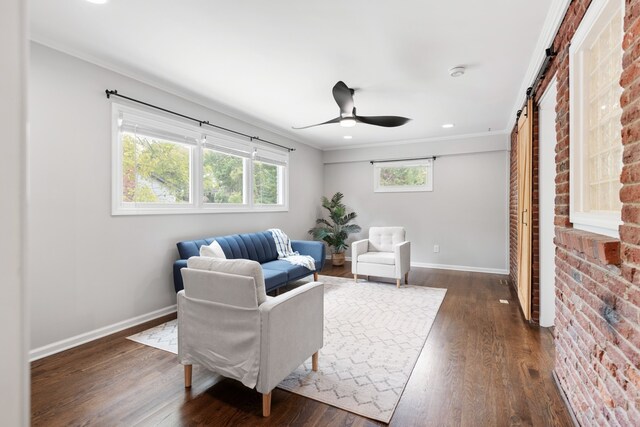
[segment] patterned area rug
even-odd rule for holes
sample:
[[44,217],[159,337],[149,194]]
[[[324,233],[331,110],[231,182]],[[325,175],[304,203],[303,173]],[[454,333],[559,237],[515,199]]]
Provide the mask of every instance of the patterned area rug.
[[[353,280],[322,275],[319,280],[325,283],[325,325],[324,346],[320,351],[318,372],[311,371],[310,359],[282,382],[278,387],[363,416],[388,423],[391,418],[426,340],[440,306],[447,290],[417,286],[403,286],[397,289],[394,283],[381,283],[360,281],[356,284]],[[132,336],[128,338],[141,343],[177,353],[176,320]]]

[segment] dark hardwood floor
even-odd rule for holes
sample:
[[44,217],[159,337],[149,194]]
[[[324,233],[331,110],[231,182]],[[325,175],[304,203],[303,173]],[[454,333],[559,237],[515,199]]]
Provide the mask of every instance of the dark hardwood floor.
[[[571,419],[552,378],[553,354],[553,339],[549,331],[527,325],[519,311],[515,294],[505,281],[507,276],[428,269],[412,269],[409,284],[444,288],[448,290],[432,329],[390,424],[398,426],[572,426]],[[175,317],[171,315],[118,333],[32,363],[32,424],[46,426],[91,425],[107,426],[158,425],[168,426],[189,425],[232,426],[236,425],[349,426],[370,426],[383,424],[279,389],[273,391],[271,417],[261,418],[261,395],[238,383],[194,366],[192,390],[183,388],[183,370],[173,354],[129,341],[125,337]],[[322,274],[352,277],[349,262],[343,267],[326,267]],[[509,300],[508,305],[498,303],[499,298]]]

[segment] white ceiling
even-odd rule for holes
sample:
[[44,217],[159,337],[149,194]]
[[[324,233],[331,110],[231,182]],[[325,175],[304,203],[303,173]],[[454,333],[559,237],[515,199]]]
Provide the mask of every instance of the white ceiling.
[[[102,6],[82,0],[32,0],[30,4],[32,39],[173,88],[231,115],[252,119],[284,135],[326,149],[363,144],[421,140],[510,129],[515,119],[513,109],[532,58],[539,54],[535,48],[552,0],[403,0],[392,1],[339,0],[309,1],[113,0]],[[291,127],[323,122],[340,114],[330,90],[339,79],[356,89],[355,102],[359,115],[398,115],[413,118],[407,125],[393,129],[359,124],[349,130],[333,124],[295,132]],[[458,78],[450,78],[448,68],[465,64],[468,73]],[[443,123],[455,123],[454,129],[442,129]],[[348,133],[353,140],[341,138]]]

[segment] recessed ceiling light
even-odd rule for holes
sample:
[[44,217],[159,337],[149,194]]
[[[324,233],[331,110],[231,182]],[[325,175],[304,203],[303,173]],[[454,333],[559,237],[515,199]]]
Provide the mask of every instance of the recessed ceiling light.
[[442,128],[453,128],[454,126],[454,124],[450,123],[446,124],[444,124],[443,123]]
[[108,0],[85,0],[88,2],[95,4],[104,4],[108,2]]
[[345,139],[352,139],[352,136],[350,135],[346,135],[342,137]]

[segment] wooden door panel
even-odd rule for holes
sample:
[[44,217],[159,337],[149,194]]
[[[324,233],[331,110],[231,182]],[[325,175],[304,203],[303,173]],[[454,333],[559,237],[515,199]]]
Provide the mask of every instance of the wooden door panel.
[[518,121],[517,153],[518,157],[518,246],[517,250],[518,258],[518,297],[525,318],[530,320],[531,304],[531,259],[532,245],[531,222],[532,217],[531,210],[532,182],[532,129],[533,109],[531,98],[527,104]]

